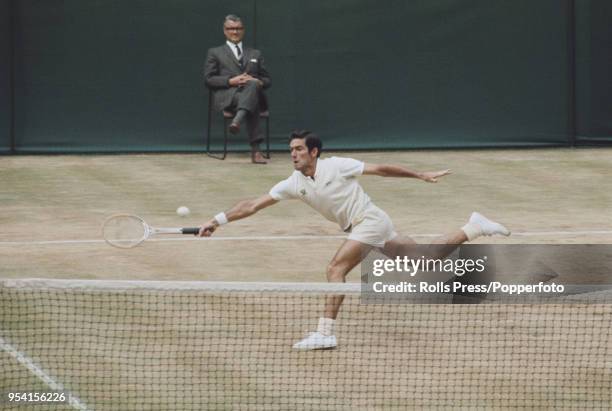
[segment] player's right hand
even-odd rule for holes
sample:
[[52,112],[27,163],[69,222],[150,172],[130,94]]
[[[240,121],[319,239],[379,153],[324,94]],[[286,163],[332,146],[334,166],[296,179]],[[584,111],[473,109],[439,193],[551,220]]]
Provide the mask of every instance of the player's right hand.
[[214,219],[202,225],[197,235],[200,237],[210,237],[214,232],[218,226],[218,223]]

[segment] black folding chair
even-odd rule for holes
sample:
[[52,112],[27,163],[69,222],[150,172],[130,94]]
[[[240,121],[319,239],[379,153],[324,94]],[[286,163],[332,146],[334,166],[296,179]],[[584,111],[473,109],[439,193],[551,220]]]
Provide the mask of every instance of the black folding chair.
[[[208,118],[206,138],[206,154],[214,158],[221,160],[225,159],[227,155],[227,149],[229,136],[228,127],[235,115],[235,112],[224,110],[221,113],[223,117],[223,134],[224,140],[222,156],[216,155],[219,153],[210,152],[211,137],[212,121],[214,108],[213,107],[213,91],[209,90],[208,107]],[[265,158],[270,159],[270,144],[269,121],[269,111],[267,110],[259,113],[260,118],[265,119],[265,133],[266,153]]]

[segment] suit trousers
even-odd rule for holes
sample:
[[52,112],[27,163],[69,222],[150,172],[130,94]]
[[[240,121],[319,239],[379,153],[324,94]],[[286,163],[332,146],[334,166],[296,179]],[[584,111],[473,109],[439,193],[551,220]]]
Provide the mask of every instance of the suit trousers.
[[260,119],[259,112],[259,107],[260,91],[255,81],[249,81],[248,83],[238,89],[234,95],[232,101],[232,106],[227,108],[237,111],[242,109],[247,111],[246,119],[247,131],[249,142],[252,146],[256,145],[262,142],[264,138],[260,135],[259,126]]

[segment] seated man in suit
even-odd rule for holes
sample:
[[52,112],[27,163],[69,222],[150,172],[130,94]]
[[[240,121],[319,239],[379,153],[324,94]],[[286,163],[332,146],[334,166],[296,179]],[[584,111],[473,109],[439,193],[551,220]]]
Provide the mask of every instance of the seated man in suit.
[[235,111],[236,114],[229,127],[230,132],[234,134],[239,133],[242,122],[246,122],[248,136],[252,151],[252,163],[266,164],[258,146],[263,140],[259,132],[259,112],[267,109],[266,97],[263,90],[271,86],[270,77],[264,65],[264,60],[259,50],[243,47],[242,40],[244,33],[244,27],[240,17],[231,14],[226,16],[223,26],[225,36],[227,40],[224,45],[209,49],[204,68],[204,76],[206,84],[214,93],[213,101],[214,109]]

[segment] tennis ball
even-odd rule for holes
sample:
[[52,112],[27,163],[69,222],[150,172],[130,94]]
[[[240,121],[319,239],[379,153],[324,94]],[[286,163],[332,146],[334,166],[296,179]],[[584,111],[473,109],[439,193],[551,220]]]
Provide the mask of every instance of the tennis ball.
[[184,217],[190,214],[190,211],[188,207],[184,206],[181,206],[177,208],[176,212],[179,216]]

